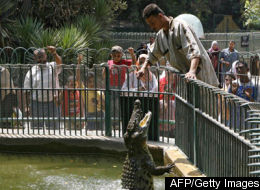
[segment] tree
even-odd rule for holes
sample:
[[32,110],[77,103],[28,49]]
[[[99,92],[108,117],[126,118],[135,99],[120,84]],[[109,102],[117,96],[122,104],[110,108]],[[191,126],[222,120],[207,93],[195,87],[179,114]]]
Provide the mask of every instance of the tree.
[[[131,23],[138,31],[138,28],[142,28],[143,31],[148,31],[149,29],[148,27],[144,27],[145,23],[142,17],[142,12],[145,6],[149,4],[150,3],[154,3],[158,4],[159,7],[162,8],[167,15],[175,17],[179,15],[184,13],[188,13],[193,14],[197,16],[203,21],[207,22],[208,17],[210,17],[211,11],[209,7],[209,2],[206,0],[199,0],[195,1],[185,0],[152,0],[154,1],[149,0],[145,0],[141,1],[137,0],[127,0],[128,8],[127,10],[123,11],[122,12],[117,19],[120,20],[124,20],[128,19],[126,23]],[[127,24],[126,27],[127,29]]]
[[245,10],[243,14],[244,19],[245,17],[244,25],[246,26],[250,29],[260,29],[260,4],[259,0],[250,0],[252,1],[246,0],[245,3],[245,7],[244,5]]
[[[232,15],[235,22],[241,27],[243,27],[241,18],[242,10],[241,8],[244,7],[244,0],[183,0],[145,0],[141,1],[137,0],[127,0],[128,9],[123,11],[122,12],[117,19],[119,23],[119,21],[125,21],[125,30],[131,31],[148,31],[148,27],[144,27],[145,23],[142,17],[142,12],[145,6],[150,3],[155,3],[159,5],[163,9],[167,15],[174,17],[184,13],[189,13],[194,15],[198,17],[201,21],[204,27],[204,32],[210,32],[214,31],[216,25],[223,19],[224,15]],[[135,26],[131,28],[126,28],[131,25]],[[260,0],[254,0],[259,1]]]

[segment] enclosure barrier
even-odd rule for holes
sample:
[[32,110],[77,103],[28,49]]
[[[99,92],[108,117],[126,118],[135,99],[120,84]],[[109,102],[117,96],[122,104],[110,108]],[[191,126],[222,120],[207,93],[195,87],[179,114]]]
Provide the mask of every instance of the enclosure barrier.
[[176,99],[176,145],[181,148],[194,164],[204,173],[208,176],[227,177],[243,177],[248,176],[252,168],[248,168],[249,160],[249,150],[254,149],[255,145],[249,142],[247,135],[240,136],[238,133],[239,132],[253,128],[246,121],[248,106],[248,102],[244,100],[217,88],[196,80],[187,83],[183,77],[178,76],[177,82]]
[[[21,64],[9,64],[1,65],[1,108],[0,113],[1,133],[14,134],[65,135],[71,136],[78,135],[104,135],[108,136],[121,137],[124,133],[133,109],[134,102],[137,98],[141,100],[143,112],[153,111],[153,116],[149,132],[149,139],[152,140],[168,142],[170,138],[174,136],[173,131],[175,126],[174,115],[174,103],[172,99],[174,87],[169,84],[159,92],[158,89],[172,79],[174,74],[170,69],[162,67],[161,68],[151,67],[142,80],[138,80],[135,76],[136,66],[129,67],[125,66],[115,66],[111,68],[106,63],[97,65],[90,68],[83,64],[75,65],[73,64],[69,65]],[[164,78],[163,83],[159,78]]]

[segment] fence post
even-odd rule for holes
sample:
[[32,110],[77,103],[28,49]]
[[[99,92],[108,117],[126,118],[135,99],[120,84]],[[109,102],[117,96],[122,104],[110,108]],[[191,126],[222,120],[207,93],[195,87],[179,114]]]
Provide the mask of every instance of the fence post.
[[197,156],[196,158],[197,154],[197,129],[196,112],[195,110],[198,106],[198,96],[199,98],[198,93],[199,93],[198,89],[198,85],[197,87],[196,83],[192,83],[191,86],[192,84],[192,93],[193,101],[192,99],[193,107],[193,145],[194,161],[194,165],[197,166]]
[[110,114],[111,116],[110,109],[110,88],[109,69],[108,65],[105,65],[105,81],[106,85],[105,96],[105,135],[108,136],[112,136],[111,125],[111,118]]

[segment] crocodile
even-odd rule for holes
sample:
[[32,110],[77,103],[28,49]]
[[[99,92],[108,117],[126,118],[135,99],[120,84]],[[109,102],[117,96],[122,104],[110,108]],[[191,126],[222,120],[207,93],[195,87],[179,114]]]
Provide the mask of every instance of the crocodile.
[[125,145],[127,149],[127,153],[125,161],[123,165],[123,168],[121,181],[123,189],[136,190],[153,190],[154,188],[152,175],[156,175],[154,176],[162,175],[167,172],[169,173],[171,169],[175,165],[171,164],[166,166],[156,166],[153,160],[153,158],[148,148],[147,141],[148,130],[150,123],[152,114],[149,110],[146,114],[142,120],[143,114],[141,108],[141,102],[137,99],[134,104],[134,108],[130,119],[128,123],[126,131],[124,135],[124,139]]

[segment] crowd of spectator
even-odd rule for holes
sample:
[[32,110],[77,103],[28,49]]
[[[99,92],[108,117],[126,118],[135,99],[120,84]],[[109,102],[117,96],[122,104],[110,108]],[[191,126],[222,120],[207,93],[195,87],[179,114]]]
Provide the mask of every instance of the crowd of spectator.
[[[243,57],[235,48],[235,41],[231,40],[228,47],[222,50],[220,50],[219,46],[217,41],[213,41],[210,49],[208,49],[208,53],[211,60],[212,64],[219,79],[220,85],[219,87],[228,92],[236,95],[248,101],[255,102],[260,100],[259,90],[259,83],[258,79],[259,73],[259,56],[255,55],[250,57],[249,63],[247,63]],[[229,83],[225,83],[228,79]]]

